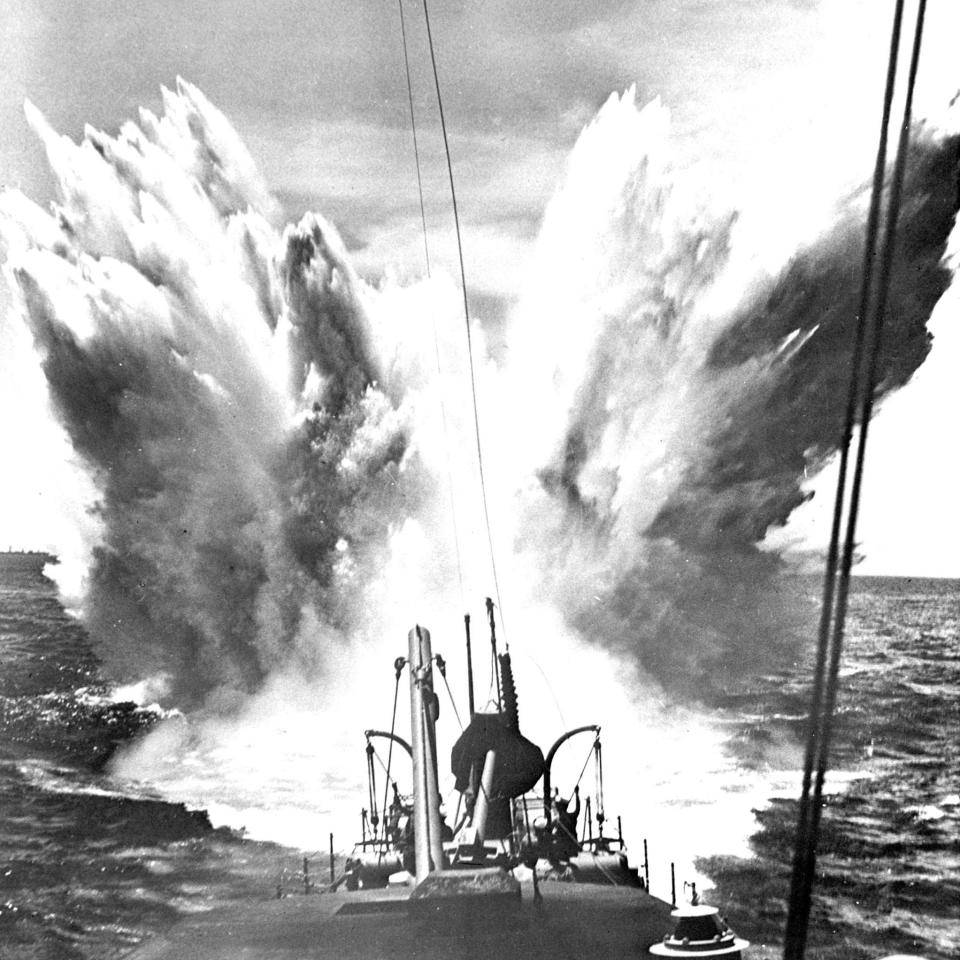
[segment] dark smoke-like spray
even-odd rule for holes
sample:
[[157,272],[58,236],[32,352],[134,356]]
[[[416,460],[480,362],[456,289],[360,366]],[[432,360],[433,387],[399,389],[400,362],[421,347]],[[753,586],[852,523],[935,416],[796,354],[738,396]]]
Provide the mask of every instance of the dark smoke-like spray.
[[[533,500],[531,529],[553,531],[532,543],[546,558],[542,575],[576,629],[637,658],[663,684],[702,696],[723,688],[744,669],[775,663],[810,635],[811,608],[798,585],[780,576],[789,566],[762,542],[807,498],[803,481],[821,470],[837,449],[841,437],[862,263],[865,197],[859,192],[838,209],[834,225],[815,243],[797,252],[777,276],[753,281],[736,307],[717,309],[714,290],[733,269],[736,221],[689,212],[671,189],[660,158],[666,126],[665,112],[656,103],[637,114],[631,96],[612,98],[578,145],[565,186],[546,213],[537,284],[520,310],[518,325],[527,342],[515,373],[559,405],[550,416],[559,430],[537,446],[543,494]],[[926,322],[952,277],[943,262],[957,204],[957,136],[935,136],[921,128],[912,147],[880,365],[878,397],[907,382],[930,348]],[[612,151],[613,137],[630,142],[627,150]]]
[[[95,507],[103,534],[94,549],[83,610],[90,630],[113,670],[126,679],[132,671],[165,673],[177,703],[212,691],[253,691],[292,655],[315,659],[323,647],[299,642],[304,610],[333,634],[351,627],[343,571],[376,545],[379,525],[361,521],[368,498],[389,518],[384,494],[405,452],[404,429],[395,404],[380,388],[361,287],[331,227],[312,215],[277,238],[259,211],[271,203],[231,129],[195,88],[182,83],[176,95],[165,93],[163,119],[143,111],[139,128],[129,123],[116,139],[88,130],[80,147],[54,135],[35,111],[29,111],[59,181],[62,199],[48,218],[16,196],[7,195],[8,233],[22,244],[8,265],[38,349],[55,409],[101,495]],[[33,234],[16,236],[15,221]]]

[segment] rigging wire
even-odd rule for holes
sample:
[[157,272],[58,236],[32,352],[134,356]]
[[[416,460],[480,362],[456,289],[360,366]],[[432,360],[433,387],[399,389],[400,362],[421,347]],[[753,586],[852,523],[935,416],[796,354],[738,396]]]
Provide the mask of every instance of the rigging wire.
[[384,837],[383,842],[385,846],[387,839],[387,816],[389,792],[391,780],[391,772],[398,699],[399,687],[402,671],[402,665],[395,664],[396,681],[390,733],[387,764],[385,769],[386,775],[385,779],[383,807],[384,815]]
[[448,681],[445,672],[441,672],[442,678],[444,682],[450,701],[456,719],[461,731],[464,729],[462,721]]
[[403,4],[403,0],[398,0],[408,99],[418,189],[427,278],[431,277],[431,270],[424,200],[419,152],[408,50]]
[[[436,317],[432,312],[432,324],[436,367],[438,379],[440,407],[445,449],[447,453],[447,481],[454,541],[461,606],[465,606],[465,595],[463,582],[462,563],[450,454],[449,432],[442,388],[442,371]],[[423,188],[413,96],[403,2],[398,0],[410,119],[414,151],[425,258],[426,278],[431,279],[431,270]]]
[[599,740],[599,736],[597,736],[591,745],[588,752],[582,768],[575,785],[575,789],[579,786],[591,757],[595,755],[595,747]]
[[471,392],[480,487],[492,575],[506,647],[509,647],[497,572],[486,486],[480,428],[468,298],[459,217],[448,137],[447,133],[427,0],[423,0],[423,7],[439,114],[445,151],[454,220],[460,271],[469,365]]
[[865,333],[868,319],[881,199],[886,161],[888,128],[895,84],[904,0],[897,0],[892,31],[879,143],[875,166],[867,225],[859,308],[851,363],[852,375],[849,387],[840,452],[839,470],[826,567],[812,696],[793,870],[794,877],[786,935],[787,944],[799,937],[795,927],[801,914],[809,911],[797,898],[803,896],[801,892],[811,829],[810,792],[814,768],[820,751],[824,684],[838,563],[840,536],[847,483],[849,452],[858,398],[858,379],[862,364]]
[[376,781],[374,759],[374,748],[368,739],[366,751],[367,752],[368,786],[370,814],[370,821],[372,825],[372,837],[375,844],[378,837],[380,820],[377,807],[376,790]]
[[596,758],[595,771],[595,793],[597,800],[597,806],[596,817],[598,821],[601,835],[605,818],[603,774],[602,747],[599,737],[594,741],[594,749]]
[[[886,159],[886,140],[894,88],[904,0],[896,0],[881,131],[868,222],[859,318],[847,408],[819,634],[813,698],[808,735],[784,953],[785,960],[802,960],[805,947],[826,772],[855,541],[855,534],[865,457],[891,272],[909,137],[912,104],[921,45],[926,0],[919,0],[903,117],[889,193],[880,258],[880,275],[874,292],[873,278],[880,205]],[[838,585],[837,563],[842,512],[846,494],[846,474],[854,421],[859,410],[860,429]]]

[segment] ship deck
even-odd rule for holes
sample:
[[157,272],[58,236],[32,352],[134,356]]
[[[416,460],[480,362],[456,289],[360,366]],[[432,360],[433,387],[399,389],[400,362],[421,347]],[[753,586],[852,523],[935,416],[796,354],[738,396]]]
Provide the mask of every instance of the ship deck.
[[542,902],[535,902],[531,885],[523,884],[520,905],[500,912],[459,910],[441,922],[425,919],[409,906],[409,888],[305,895],[217,910],[191,919],[138,947],[129,960],[404,960],[426,960],[430,958],[484,958],[536,960],[588,960],[648,957],[647,948],[673,929],[670,905],[636,888],[555,882],[540,884]]

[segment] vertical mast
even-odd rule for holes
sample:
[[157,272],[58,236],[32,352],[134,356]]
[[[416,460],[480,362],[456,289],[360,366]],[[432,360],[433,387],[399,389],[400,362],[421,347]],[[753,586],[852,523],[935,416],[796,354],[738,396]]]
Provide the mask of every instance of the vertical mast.
[[475,711],[475,700],[472,661],[470,626],[470,615],[468,612],[464,617],[466,637],[467,673],[468,685],[468,698],[469,714],[471,719]]
[[419,625],[408,631],[411,699],[411,721],[414,787],[414,821],[416,878],[419,883],[433,870],[441,870],[443,866],[443,855],[439,813],[439,795],[437,775],[435,723],[437,701],[433,690],[432,667],[432,651],[429,631]]

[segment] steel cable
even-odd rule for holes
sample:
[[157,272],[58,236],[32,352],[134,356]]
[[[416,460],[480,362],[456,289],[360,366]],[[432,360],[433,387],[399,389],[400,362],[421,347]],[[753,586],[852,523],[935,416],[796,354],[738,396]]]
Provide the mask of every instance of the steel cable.
[[[880,275],[875,288],[873,279],[880,206],[886,162],[886,144],[899,47],[904,0],[896,1],[883,110],[883,119],[868,220],[859,317],[841,453],[841,459],[821,613],[815,673],[784,950],[784,960],[802,960],[805,950],[821,816],[823,788],[826,774],[851,573],[865,457],[894,252],[897,225],[909,140],[909,130],[925,13],[926,0],[919,0],[907,89],[895,163],[890,186],[881,252]],[[845,500],[849,447],[858,412],[860,427],[839,579],[837,571],[840,529]]]

